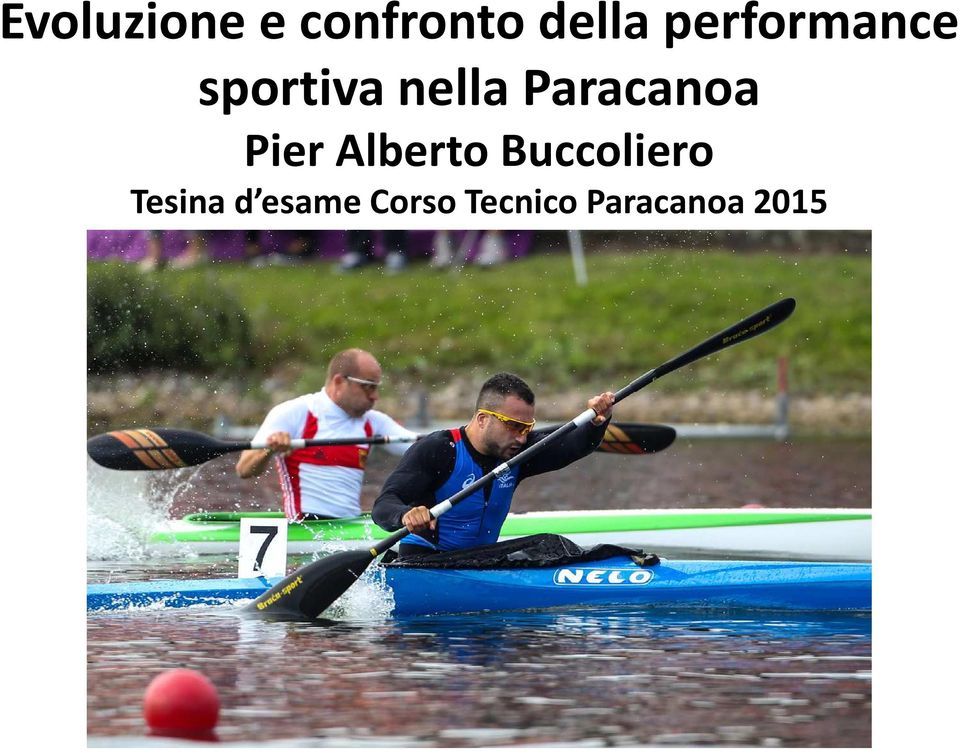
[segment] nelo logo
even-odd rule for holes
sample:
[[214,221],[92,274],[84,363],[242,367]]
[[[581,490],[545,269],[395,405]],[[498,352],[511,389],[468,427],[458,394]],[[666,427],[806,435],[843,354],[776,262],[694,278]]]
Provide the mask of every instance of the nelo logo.
[[563,568],[554,573],[553,582],[559,585],[643,585],[649,583],[654,577],[653,571],[649,569],[625,568],[595,569]]

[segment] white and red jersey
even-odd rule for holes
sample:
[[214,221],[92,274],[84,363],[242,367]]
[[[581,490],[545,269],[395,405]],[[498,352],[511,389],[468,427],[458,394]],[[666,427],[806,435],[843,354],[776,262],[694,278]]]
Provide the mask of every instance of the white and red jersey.
[[[282,486],[285,516],[290,519],[299,519],[304,513],[333,517],[351,517],[361,514],[360,497],[366,459],[371,446],[363,445],[313,447],[295,450],[284,457],[276,457]],[[285,431],[293,438],[341,438],[378,435],[416,437],[415,433],[404,428],[383,412],[370,410],[360,417],[352,417],[332,401],[323,390],[284,402],[274,407],[268,414],[253,440],[263,441],[274,432]],[[402,454],[411,444],[384,444],[391,453]]]

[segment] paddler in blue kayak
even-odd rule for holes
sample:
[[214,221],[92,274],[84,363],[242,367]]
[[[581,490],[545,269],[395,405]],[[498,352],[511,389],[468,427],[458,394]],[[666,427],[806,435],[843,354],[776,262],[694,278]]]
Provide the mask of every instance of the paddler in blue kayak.
[[466,426],[450,430],[437,431],[419,440],[404,454],[395,470],[387,479],[372,511],[374,521],[389,532],[405,527],[412,533],[399,545],[400,558],[423,555],[435,551],[459,550],[497,542],[518,483],[527,477],[562,468],[594,451],[600,443],[613,413],[614,394],[607,391],[588,400],[587,407],[596,411],[598,416],[570,433],[527,462],[514,467],[446,512],[440,519],[433,519],[428,509],[469,485],[544,436],[548,431],[535,431],[535,395],[519,376],[501,372],[486,381],[480,390],[474,416]]

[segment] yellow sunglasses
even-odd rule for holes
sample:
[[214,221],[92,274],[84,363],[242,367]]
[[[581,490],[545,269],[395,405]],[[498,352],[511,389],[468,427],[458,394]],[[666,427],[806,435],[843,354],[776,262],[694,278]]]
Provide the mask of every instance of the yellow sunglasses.
[[476,411],[494,417],[520,436],[525,436],[535,427],[536,420],[528,422],[519,420],[490,410],[481,408]]

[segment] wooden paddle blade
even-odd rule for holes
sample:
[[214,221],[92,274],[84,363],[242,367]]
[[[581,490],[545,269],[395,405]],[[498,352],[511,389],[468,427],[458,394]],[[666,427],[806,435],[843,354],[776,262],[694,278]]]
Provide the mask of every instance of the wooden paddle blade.
[[302,567],[284,579],[243,609],[247,612],[258,616],[288,620],[313,620],[337,600],[359,578],[375,558],[370,550],[354,550],[330,555]]
[[601,443],[595,451],[599,452],[625,454],[647,454],[661,451],[669,447],[676,438],[676,429],[664,425],[633,423],[620,423],[612,422],[608,426]]
[[138,429],[114,431],[96,436],[88,440],[87,451],[92,460],[105,468],[118,470],[166,470],[198,465],[231,451],[240,450],[250,445],[225,443],[192,430],[162,429]]

